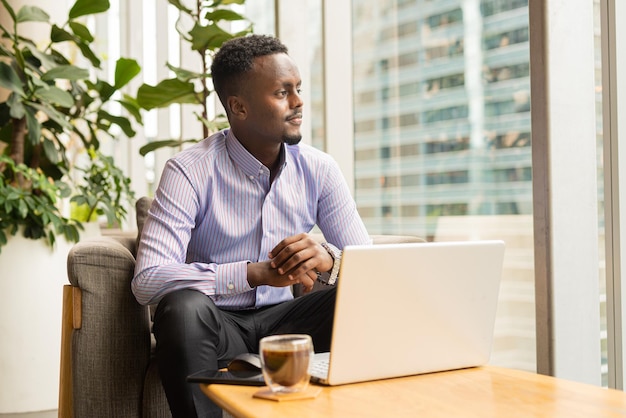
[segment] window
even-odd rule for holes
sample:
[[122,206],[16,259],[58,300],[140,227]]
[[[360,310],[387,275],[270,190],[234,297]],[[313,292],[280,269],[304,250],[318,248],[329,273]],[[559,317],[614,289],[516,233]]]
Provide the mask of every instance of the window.
[[481,0],[481,9],[482,13],[485,17],[494,15],[506,12],[512,10],[527,7],[528,5],[528,0]]
[[426,21],[428,25],[431,29],[440,27],[444,26],[461,21],[462,19],[462,12],[461,8],[457,8],[450,11],[446,11],[442,13],[426,16]]
[[[412,234],[436,241],[477,238],[505,238],[510,256],[505,262],[503,289],[493,358],[495,363],[530,370],[535,370],[533,237],[532,220],[532,177],[530,149],[528,15],[527,4],[514,0],[475,2],[473,11],[469,9],[472,2],[457,0],[442,2],[401,1],[387,10],[384,18],[377,0],[353,0],[353,74],[355,133],[355,177],[357,205],[370,233]],[[422,29],[407,42],[404,35],[415,23]],[[374,56],[378,64],[379,74],[357,70],[374,64]],[[383,91],[384,101],[372,100],[371,91]],[[480,21],[481,15],[499,23],[495,26]],[[373,115],[382,115],[380,127],[372,122]],[[394,148],[399,150],[400,159],[392,159]],[[374,150],[377,146],[381,152],[377,162]],[[376,177],[386,180],[381,184],[370,180]],[[481,51],[467,56],[469,49]],[[378,206],[380,211],[369,209]]]
[[501,48],[512,45],[524,42],[528,42],[529,38],[528,27],[525,27],[517,29],[511,30],[493,35],[489,35],[485,37],[484,42],[484,46],[486,50]]

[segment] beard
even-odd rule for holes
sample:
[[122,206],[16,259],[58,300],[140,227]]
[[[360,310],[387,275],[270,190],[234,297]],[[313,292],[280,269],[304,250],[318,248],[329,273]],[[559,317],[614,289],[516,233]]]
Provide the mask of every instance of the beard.
[[295,134],[293,135],[284,135],[283,138],[283,142],[288,145],[294,145],[298,144],[301,140],[303,135],[299,134]]

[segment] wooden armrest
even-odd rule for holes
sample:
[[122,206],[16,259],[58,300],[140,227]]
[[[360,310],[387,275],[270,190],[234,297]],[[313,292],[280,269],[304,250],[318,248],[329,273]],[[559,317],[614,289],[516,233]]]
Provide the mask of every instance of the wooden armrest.
[[81,317],[81,306],[82,294],[80,288],[70,285],[63,286],[63,303],[62,318],[61,341],[60,376],[59,390],[58,413],[58,417],[73,418],[72,374],[71,359],[72,330],[80,328],[82,324]]

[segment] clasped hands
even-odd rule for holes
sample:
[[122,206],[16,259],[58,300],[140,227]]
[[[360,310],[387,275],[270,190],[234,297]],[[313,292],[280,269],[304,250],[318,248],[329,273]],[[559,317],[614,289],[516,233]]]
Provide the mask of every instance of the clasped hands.
[[310,292],[317,278],[317,272],[327,272],[333,268],[333,260],[330,254],[315,240],[306,233],[301,233],[284,239],[272,249],[269,255],[269,260],[255,263],[248,263],[248,281],[251,287],[262,285],[269,285],[279,287],[289,286],[298,283],[302,284],[304,293]]

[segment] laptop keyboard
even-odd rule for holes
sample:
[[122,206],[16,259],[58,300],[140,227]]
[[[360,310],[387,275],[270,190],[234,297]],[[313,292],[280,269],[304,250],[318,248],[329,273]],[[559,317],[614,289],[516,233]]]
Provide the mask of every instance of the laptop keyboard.
[[325,377],[328,373],[328,368],[329,364],[328,360],[320,360],[322,361],[318,361],[314,362],[311,368],[311,375],[321,377]]
[[329,362],[329,358],[328,353],[317,353],[313,358],[310,369],[310,374],[315,377],[324,379],[328,376]]

